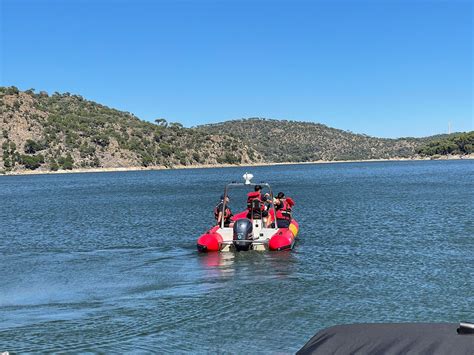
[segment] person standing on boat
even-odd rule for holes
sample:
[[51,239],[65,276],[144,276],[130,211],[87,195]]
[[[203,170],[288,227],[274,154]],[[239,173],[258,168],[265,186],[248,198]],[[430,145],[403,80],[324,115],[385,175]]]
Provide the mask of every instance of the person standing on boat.
[[[221,200],[216,206],[214,209],[214,214],[216,221],[216,225],[220,226],[222,221],[223,218],[224,220],[224,227],[233,227],[232,216],[233,216],[229,206],[230,199],[228,195],[227,196],[221,195]],[[225,202],[225,209],[223,212],[224,204],[224,200]]]

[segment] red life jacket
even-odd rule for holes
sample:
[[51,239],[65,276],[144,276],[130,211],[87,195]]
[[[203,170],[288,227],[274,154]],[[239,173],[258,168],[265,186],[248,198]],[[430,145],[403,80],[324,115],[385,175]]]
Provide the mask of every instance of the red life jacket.
[[294,201],[290,198],[286,198],[288,199],[283,199],[281,200],[282,206],[276,210],[276,217],[277,219],[281,219],[291,221],[291,207],[294,206]]
[[260,192],[249,192],[247,195],[247,209],[250,211],[262,211],[266,208],[265,207],[261,199],[261,195]]

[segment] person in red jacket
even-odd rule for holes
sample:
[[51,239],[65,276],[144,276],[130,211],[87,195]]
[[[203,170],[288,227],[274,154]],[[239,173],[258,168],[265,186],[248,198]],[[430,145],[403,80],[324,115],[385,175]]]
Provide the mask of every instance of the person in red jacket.
[[263,200],[262,186],[260,185],[255,185],[254,190],[254,191],[259,193],[260,195],[260,197],[259,197],[262,202]]
[[292,208],[295,204],[293,200],[289,197],[285,197],[285,195],[283,192],[279,192],[275,198],[274,203],[276,214],[277,223],[279,228],[288,228],[291,222],[292,217],[291,212],[292,212]]
[[254,187],[254,192],[247,193],[247,207],[248,211],[247,216],[248,219],[262,219],[266,225],[266,217],[268,216],[268,212],[266,209],[265,204],[263,199],[264,197],[261,192],[262,188],[259,184]]

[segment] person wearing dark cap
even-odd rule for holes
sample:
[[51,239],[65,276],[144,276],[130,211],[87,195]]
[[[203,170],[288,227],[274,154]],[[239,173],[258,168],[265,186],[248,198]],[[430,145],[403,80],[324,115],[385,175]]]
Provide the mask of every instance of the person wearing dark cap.
[[264,196],[262,192],[262,186],[260,185],[255,185],[254,190],[256,192],[260,193],[260,200],[263,201],[264,201]]
[[262,219],[265,225],[267,220],[268,212],[265,203],[264,199],[264,195],[261,193],[262,189],[262,185],[255,185],[254,192],[249,192],[247,195],[247,211],[248,209],[247,218],[250,219]]
[[[221,226],[222,219],[224,219],[224,227],[228,227],[232,228],[233,227],[232,216],[233,216],[231,211],[229,207],[230,198],[227,194],[227,196],[221,195],[220,201],[216,206],[214,209],[214,214],[216,221],[216,225]],[[225,203],[225,209],[223,212],[224,206],[224,201]]]
[[276,213],[276,217],[279,228],[288,228],[291,222],[292,216],[291,211],[292,213],[292,208],[295,204],[293,200],[289,197],[285,197],[285,195],[283,192],[279,192],[274,200],[274,205]]
[[275,208],[276,212],[277,211],[283,208],[284,200],[285,195],[284,194],[283,192],[279,192],[275,197],[273,200],[273,204]]

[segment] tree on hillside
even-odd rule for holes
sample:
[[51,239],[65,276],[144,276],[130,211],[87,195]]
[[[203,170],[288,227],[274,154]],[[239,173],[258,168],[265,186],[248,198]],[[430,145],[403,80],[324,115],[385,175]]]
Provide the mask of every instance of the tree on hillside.
[[175,129],[179,129],[183,128],[183,125],[181,123],[177,122],[171,122],[169,125],[170,128]]
[[444,155],[449,154],[468,154],[472,153],[472,148],[474,144],[474,132],[468,132],[450,136],[446,138],[433,141],[429,142],[420,148],[418,149],[418,153],[424,155],[433,155],[440,154]]
[[59,166],[60,166],[65,170],[72,170],[74,166],[74,161],[70,153],[69,153],[65,156],[67,157],[60,157],[57,162]]
[[24,148],[24,152],[28,154],[33,154],[39,151],[46,149],[47,147],[45,144],[39,143],[33,140],[29,139],[25,142]]
[[155,119],[155,123],[160,126],[167,127],[168,125],[167,120],[163,118],[157,118],[159,119]]

